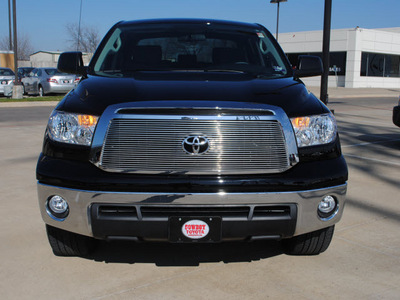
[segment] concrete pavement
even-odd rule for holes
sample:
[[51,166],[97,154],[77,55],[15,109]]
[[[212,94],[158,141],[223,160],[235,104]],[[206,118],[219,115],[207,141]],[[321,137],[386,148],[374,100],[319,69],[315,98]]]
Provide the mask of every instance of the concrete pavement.
[[331,246],[326,252],[318,256],[306,257],[296,257],[284,255],[276,242],[234,243],[211,245],[174,245],[168,244],[100,243],[98,251],[90,258],[66,258],[56,257],[52,254],[38,208],[36,191],[35,168],[48,116],[55,102],[45,106],[13,107],[0,106],[0,192],[1,198],[0,221],[0,299],[224,299],[398,299],[400,294],[400,237],[399,233],[400,219],[399,197],[400,191],[400,129],[391,123],[391,109],[398,100],[398,93],[386,97],[342,98],[331,99],[329,106],[334,110],[339,126],[344,154],[348,163],[350,175],[347,202],[342,220],[337,226]]
[[[332,88],[328,88],[328,92],[329,98],[367,98],[388,97],[399,97],[400,93],[400,87],[396,89],[392,88],[351,88],[336,87]],[[318,97],[319,97],[320,93],[320,87],[308,87],[308,89]]]

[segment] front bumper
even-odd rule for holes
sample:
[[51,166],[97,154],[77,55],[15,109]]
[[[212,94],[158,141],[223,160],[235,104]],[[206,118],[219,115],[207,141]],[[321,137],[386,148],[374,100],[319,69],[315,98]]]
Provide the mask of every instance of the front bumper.
[[[0,84],[0,93],[1,95],[5,95],[5,93],[8,88],[8,87],[12,87],[14,85],[11,83],[9,84]],[[8,96],[7,94],[6,96]]]
[[[285,238],[310,232],[331,226],[340,220],[343,212],[347,184],[312,190],[280,192],[234,193],[143,193],[104,191],[94,191],[66,188],[38,183],[38,194],[40,210],[45,223],[62,229],[84,235],[102,239],[113,238],[132,238],[162,240],[168,240],[168,223],[170,217],[221,217],[221,240],[256,238],[272,238],[276,239]],[[58,195],[66,199],[69,204],[69,216],[62,221],[52,218],[47,212],[46,207],[48,199],[54,195]],[[338,205],[337,213],[333,218],[324,221],[319,218],[317,212],[318,204],[325,195],[330,195],[336,198]]]

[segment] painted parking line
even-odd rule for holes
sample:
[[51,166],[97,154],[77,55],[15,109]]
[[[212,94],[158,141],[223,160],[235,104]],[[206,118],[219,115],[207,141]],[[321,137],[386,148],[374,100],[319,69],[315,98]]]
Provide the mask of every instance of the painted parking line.
[[388,161],[382,160],[371,158],[355,155],[348,154],[344,154],[345,157],[350,157],[359,159],[364,160],[372,161],[386,164],[400,166],[400,163],[392,161]]
[[[391,122],[385,121],[380,122],[378,121],[366,121],[365,118],[360,118],[360,121],[357,122],[357,125],[370,126],[388,127],[392,127],[393,126]],[[350,122],[346,121],[347,119],[343,117],[343,119],[337,119],[339,126],[339,127],[344,126],[347,124],[345,123],[349,123],[352,124]],[[352,117],[353,119],[353,123],[354,121],[354,117]]]
[[[373,144],[387,143],[392,142],[400,141],[400,139],[387,139],[389,140],[384,140],[373,142],[366,142],[357,144],[347,145],[343,145],[340,147],[345,148],[356,147],[368,145]],[[372,137],[377,135],[366,135]]]

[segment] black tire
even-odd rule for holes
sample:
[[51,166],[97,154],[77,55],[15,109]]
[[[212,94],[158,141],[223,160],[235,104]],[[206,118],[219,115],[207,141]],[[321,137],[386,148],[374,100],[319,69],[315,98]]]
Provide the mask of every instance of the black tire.
[[77,234],[53,227],[46,224],[46,230],[49,242],[54,254],[57,256],[87,256],[95,250],[95,240],[89,237]]
[[325,251],[329,246],[333,236],[334,230],[334,226],[332,226],[327,228],[305,234],[301,235],[288,239],[282,241],[284,248],[286,254],[293,255],[317,255]]
[[27,95],[27,94],[24,84],[22,84],[23,91],[23,95]]

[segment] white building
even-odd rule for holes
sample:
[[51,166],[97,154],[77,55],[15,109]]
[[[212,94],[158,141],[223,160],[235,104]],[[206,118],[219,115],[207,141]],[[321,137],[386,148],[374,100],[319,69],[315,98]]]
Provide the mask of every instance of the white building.
[[[39,51],[30,55],[30,60],[32,67],[57,67],[58,59],[60,55],[63,52],[59,51]],[[84,65],[88,64],[93,54],[89,53],[83,53],[83,59]]]
[[[340,29],[331,31],[330,52],[330,67],[329,86],[334,86],[354,88],[368,87],[389,88],[400,88],[400,28],[366,29],[357,27],[352,29]],[[322,50],[323,30],[319,31],[282,33],[279,34],[279,42],[283,49],[287,54],[293,65],[296,65],[298,55],[307,54],[322,55]],[[304,81],[307,85],[314,86],[320,85],[320,77],[304,78]]]

